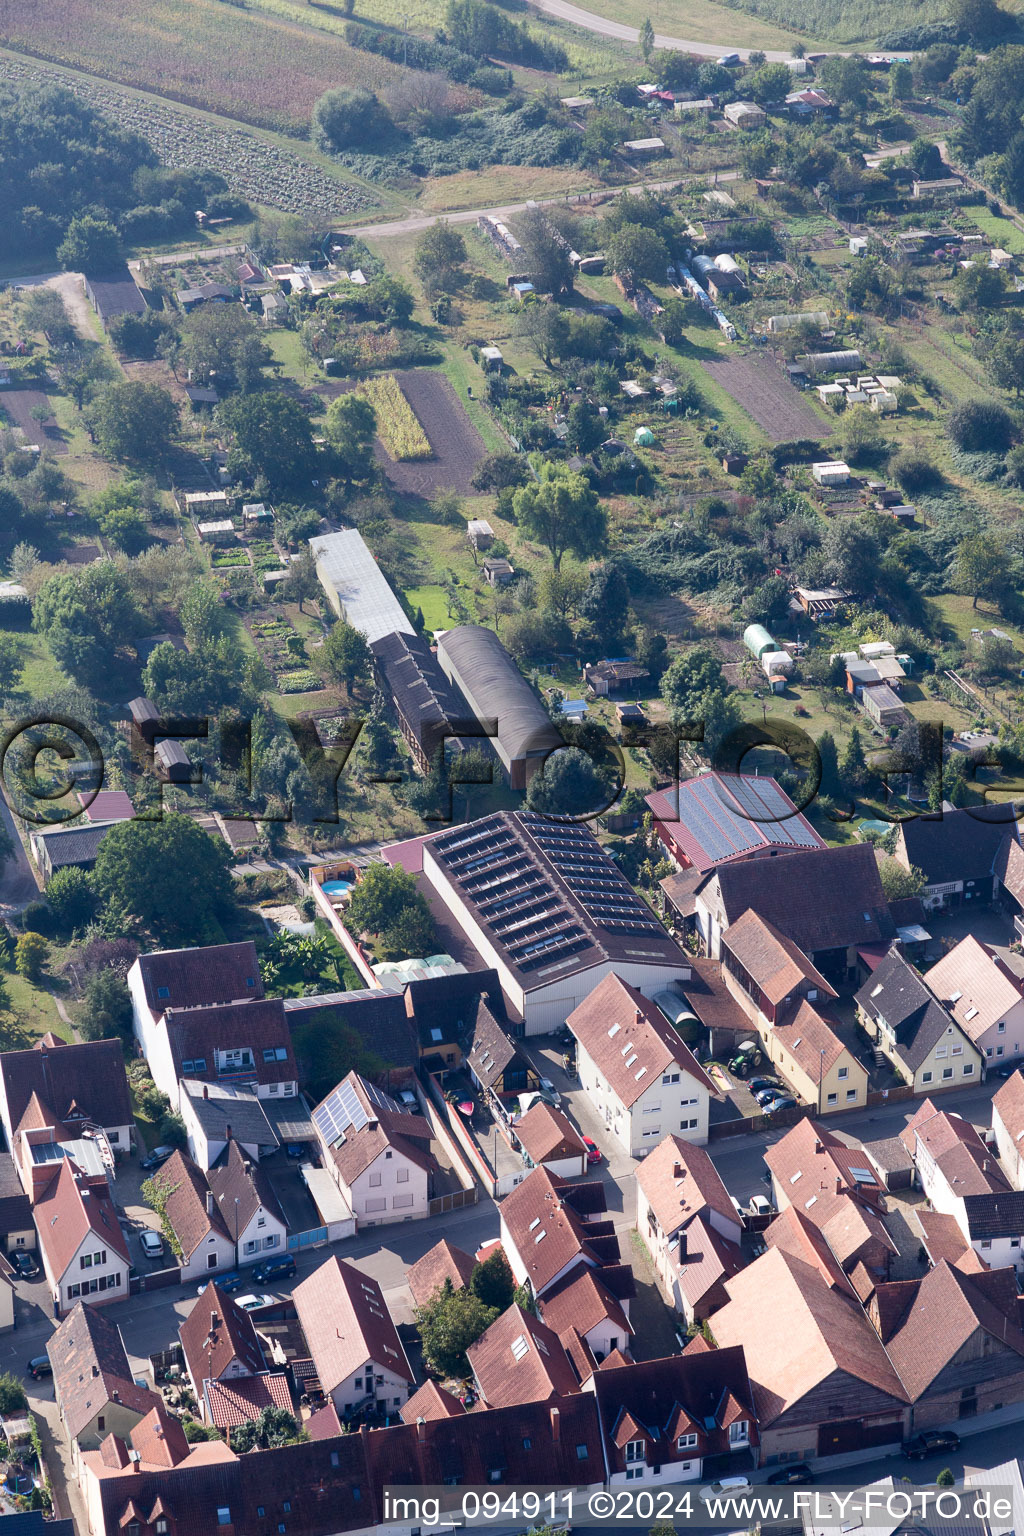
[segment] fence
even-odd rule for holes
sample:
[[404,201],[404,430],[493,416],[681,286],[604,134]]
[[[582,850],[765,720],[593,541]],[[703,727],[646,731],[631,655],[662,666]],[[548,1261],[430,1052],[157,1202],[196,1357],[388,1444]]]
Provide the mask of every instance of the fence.
[[297,1233],[289,1233],[287,1240],[287,1245],[290,1252],[300,1251],[307,1248],[327,1243],[329,1239],[329,1234],[327,1226],[322,1226]]
[[139,1277],[140,1281],[140,1290],[144,1292],[180,1285],[182,1283],[180,1265],[160,1270],[146,1273]]
[[475,1183],[470,1189],[462,1189],[431,1199],[428,1206],[428,1215],[433,1216],[475,1204],[478,1200],[479,1192],[479,1187]]

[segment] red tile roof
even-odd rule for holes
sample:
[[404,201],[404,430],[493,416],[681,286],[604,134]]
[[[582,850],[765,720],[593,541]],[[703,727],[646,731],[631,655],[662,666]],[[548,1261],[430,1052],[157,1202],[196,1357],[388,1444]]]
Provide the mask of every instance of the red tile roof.
[[237,1140],[232,1137],[223,1162],[209,1170],[207,1177],[222,1223],[233,1241],[237,1242],[253,1218],[261,1209],[287,1229],[288,1223],[266,1171],[259,1162],[253,1163],[245,1156]]
[[48,1037],[31,1049],[0,1053],[0,1073],[13,1127],[17,1127],[34,1092],[50,1108],[58,1121],[64,1120],[74,1104],[84,1116],[105,1128],[118,1128],[132,1123],[132,1110],[124,1064],[123,1044],[119,1039],[69,1044]]
[[884,1194],[883,1188],[861,1150],[849,1148],[817,1122],[805,1119],[791,1128],[776,1144],[765,1150],[765,1161],[779,1190],[779,1198],[792,1204],[820,1229],[838,1209],[848,1195],[867,1205],[880,1207]]
[[[648,1462],[666,1465],[700,1456],[711,1456],[729,1451],[728,1424],[742,1417],[749,1420],[751,1444],[758,1442],[752,1391],[742,1347],[708,1349],[635,1364],[612,1366],[606,1361],[591,1382],[600,1408],[612,1472],[624,1469],[623,1450],[628,1438],[643,1438],[649,1443]],[[698,1434],[698,1449],[679,1450],[676,1443],[681,1434]],[[640,1430],[634,1437],[625,1431],[630,1422]]]
[[215,1282],[209,1282],[178,1331],[194,1387],[200,1394],[204,1380],[218,1380],[237,1362],[245,1373],[255,1375],[265,1370],[263,1354],[250,1316],[238,1306],[227,1293],[221,1291]]
[[406,1277],[415,1305],[422,1308],[447,1278],[456,1290],[468,1286],[476,1261],[474,1257],[451,1243],[446,1239],[442,1239],[408,1269]]
[[404,1424],[415,1424],[419,1419],[430,1420],[466,1414],[466,1409],[459,1399],[432,1380],[428,1380],[424,1385],[417,1390],[400,1410],[400,1416]]
[[587,998],[569,1015],[566,1024],[624,1106],[628,1108],[669,1069],[677,1068],[717,1097],[715,1086],[658,1006],[612,971],[601,980]]
[[742,966],[771,1004],[779,1005],[802,985],[816,989],[822,998],[836,996],[835,991],[794,942],[786,937],[766,919],[753,910],[748,910],[728,927],[722,936],[722,947]]
[[[215,1052],[247,1047],[252,1052],[253,1068],[243,1069],[241,1075],[261,1085],[297,1081],[297,1069],[282,999],[251,999],[219,1006],[169,1009],[165,1016],[166,1036],[177,1076],[211,1082],[220,1081]],[[264,1058],[268,1053],[273,1053],[271,1061]],[[196,1065],[205,1060],[205,1069]]]
[[208,1184],[203,1174],[186,1153],[178,1148],[166,1163],[152,1175],[154,1184],[168,1192],[164,1209],[168,1221],[181,1247],[186,1262],[192,1259],[199,1247],[213,1232],[228,1238],[227,1230],[215,1206],[211,1214],[207,1208]]
[[171,1415],[161,1400],[157,1399],[149,1413],[136,1424],[129,1434],[133,1449],[138,1452],[141,1463],[150,1466],[176,1466],[190,1454],[190,1447],[180,1421]]
[[170,1008],[184,1009],[264,996],[255,945],[251,940],[238,943],[155,952],[140,957],[138,962],[146,1000],[154,1014],[158,1016]]
[[413,1383],[414,1377],[378,1282],[334,1255],[293,1289],[293,1300],[324,1390],[327,1394],[369,1361]]
[[53,1369],[55,1391],[69,1436],[74,1440],[110,1402],[116,1402],[140,1416],[147,1414],[160,1401],[147,1389],[136,1385],[118,1327],[104,1310],[78,1302],[49,1339],[47,1350]]
[[719,1173],[704,1149],[686,1142],[674,1134],[666,1136],[638,1166],[635,1175],[638,1186],[643,1191],[665,1237],[670,1237],[705,1210],[713,1210],[738,1228],[742,1225]]
[[[932,1385],[942,1370],[966,1347],[980,1328],[1003,1350],[1024,1358],[1024,1336],[1019,1325],[1016,1282],[1011,1268],[969,1276],[942,1259],[919,1281],[903,1283],[915,1287],[913,1299],[898,1328],[891,1334],[886,1347],[911,1400],[916,1400]],[[985,1347],[986,1375],[996,1376],[992,1355]],[[1020,1373],[1020,1359],[1014,1362],[1014,1373]]]
[[128,1264],[129,1258],[126,1242],[119,1225],[105,1175],[90,1177],[82,1174],[68,1158],[60,1161],[59,1170],[35,1204],[34,1213],[40,1246],[48,1258],[51,1272],[55,1278],[63,1275],[83,1242],[91,1233],[107,1248]]
[[536,1100],[524,1116],[514,1123],[514,1132],[534,1164],[584,1156],[586,1149],[579,1134],[565,1115],[542,1100]]
[[358,1177],[390,1148],[429,1174],[437,1166],[430,1152],[432,1130],[429,1121],[421,1115],[402,1112],[398,1104],[381,1090],[373,1089],[356,1071],[351,1071],[339,1086],[348,1085],[367,1117],[359,1130],[349,1126],[343,1136],[329,1145],[328,1152],[335,1162],[342,1182],[350,1187]]
[[667,791],[655,791],[645,798],[654,818],[664,824],[669,834],[692,864],[703,872],[730,860],[798,848],[825,846],[822,840],[778,783],[773,778],[710,772],[682,782]]
[[[596,1263],[598,1259],[587,1223],[579,1213],[581,1194],[594,1186],[573,1184],[539,1166],[501,1202],[500,1212],[503,1228],[525,1267],[536,1295],[542,1295],[551,1283],[569,1264],[580,1259]],[[600,1185],[602,1206],[606,1198]]]
[[220,1429],[229,1429],[256,1419],[265,1408],[274,1406],[293,1414],[294,1406],[286,1375],[282,1373],[263,1373],[255,1376],[209,1381],[206,1386],[205,1395],[208,1422]]
[[580,1263],[545,1293],[541,1305],[543,1320],[559,1336],[572,1327],[582,1336],[608,1319],[624,1334],[632,1334],[633,1330],[619,1301],[602,1281],[602,1272]]
[[1008,970],[1003,968],[990,949],[972,935],[968,935],[924,974],[925,984],[940,1003],[944,1005],[968,1038],[977,1043],[985,1033],[1021,1002],[1021,983]]

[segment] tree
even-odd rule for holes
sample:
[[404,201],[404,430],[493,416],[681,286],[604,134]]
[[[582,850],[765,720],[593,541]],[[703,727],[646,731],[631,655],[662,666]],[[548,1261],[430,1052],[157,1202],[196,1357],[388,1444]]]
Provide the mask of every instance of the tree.
[[952,283],[958,307],[962,312],[975,312],[980,309],[993,308],[1001,304],[1006,292],[1006,276],[1002,269],[994,269],[984,260],[972,261],[968,267],[959,267]]
[[555,570],[559,569],[564,555],[571,552],[581,560],[597,552],[604,543],[607,532],[606,514],[588,480],[582,475],[572,471],[564,464],[538,458],[534,461],[538,479],[516,490],[513,500],[514,516],[523,533],[542,542],[550,552]]
[[532,774],[525,801],[530,810],[549,815],[583,815],[603,811],[610,802],[609,789],[590,757],[576,746],[553,751],[545,761],[542,770]]
[[88,921],[94,909],[94,898],[88,873],[79,866],[72,865],[56,869],[46,888],[46,898],[59,927],[68,931]]
[[356,677],[367,676],[372,660],[369,649],[361,632],[340,618],[331,626],[320,653],[328,675],[337,681],[343,681],[350,692]]
[[945,425],[947,435],[956,447],[965,452],[1000,452],[1009,449],[1014,439],[1015,427],[1013,418],[1006,408],[994,402],[982,400],[973,400],[958,404],[948,415]]
[[0,635],[0,701],[5,700],[18,689],[21,679],[23,670],[22,647],[15,635],[4,633]]
[[191,944],[220,936],[220,919],[233,911],[234,899],[229,867],[232,856],[228,848],[210,837],[193,819],[173,812],[154,822],[128,821],[111,828],[99,846],[93,877],[94,889],[120,921],[153,931],[161,939],[187,939]]
[[48,579],[38,592],[32,606],[33,628],[45,637],[59,665],[71,676],[87,685],[108,674],[115,651],[138,634],[140,622],[127,574],[109,561],[96,563],[76,572],[58,573]]
[[488,1306],[469,1288],[455,1289],[447,1278],[426,1304],[415,1313],[423,1348],[424,1361],[431,1372],[442,1378],[469,1375],[466,1350],[477,1341],[498,1315],[497,1308]]
[[996,0],[952,0],[948,12],[949,19],[956,31],[972,43],[981,44],[1005,36],[1014,19],[1001,9]]
[[1006,549],[999,539],[990,534],[978,533],[964,538],[957,547],[953,567],[954,580],[961,591],[972,595],[972,608],[977,608],[979,599],[995,600],[1005,587],[1008,579]]
[[786,64],[779,62],[774,63],[762,63],[748,78],[745,83],[754,99],[762,105],[782,101],[793,89],[793,76]]
[[131,997],[124,978],[110,966],[94,971],[85,984],[83,1003],[76,1022],[79,1033],[84,1040],[93,1041],[102,1039],[119,1038],[126,1044],[131,1040],[133,1013]]
[[489,455],[481,462],[472,479],[472,484],[475,489],[486,492],[497,492],[503,489],[514,489],[526,483],[529,477],[526,461],[523,457],[507,451],[500,450]]
[[428,955],[436,938],[434,921],[429,908],[411,875],[399,866],[393,867],[374,863],[368,867],[354,889],[344,913],[345,926],[355,935],[368,934],[376,936],[380,953],[393,958]]
[[646,281],[664,281],[670,255],[665,242],[657,232],[639,225],[623,225],[610,236],[606,243],[606,258],[612,270],[630,286]]
[[889,902],[902,900],[920,896],[927,882],[927,877],[924,871],[914,865],[908,869],[895,858],[887,857],[879,865],[879,874],[884,894]]
[[231,1430],[231,1448],[238,1456],[254,1450],[262,1450],[279,1447],[299,1440],[303,1433],[294,1415],[284,1408],[274,1405],[268,1405],[261,1410],[256,1419],[244,1421]]
[[645,64],[649,61],[655,42],[655,32],[650,16],[644,18],[639,30],[638,39],[641,54]]
[[15,946],[15,967],[18,974],[33,982],[39,979],[49,952],[48,943],[42,935],[34,932],[26,932],[19,937]]
[[314,105],[311,121],[311,135],[317,147],[328,154],[352,148],[378,154],[382,149],[381,140],[389,137],[393,126],[389,114],[374,92],[362,87],[341,87],[327,91]]
[[354,392],[349,392],[336,397],[329,406],[326,414],[324,434],[334,457],[338,472],[348,480],[367,480],[373,472],[373,447],[377,423],[373,406],[365,397]]
[[238,453],[251,473],[264,475],[272,489],[306,488],[315,474],[316,455],[310,418],[298,401],[280,391],[262,391],[254,394],[234,397],[220,404],[219,413],[225,426],[234,434]]
[[288,575],[280,584],[278,590],[284,589],[283,595],[288,601],[297,602],[300,614],[302,612],[306,601],[314,601],[323,590],[318,577],[315,559],[307,543],[296,558],[290,562]]
[[488,1258],[476,1264],[470,1276],[469,1288],[487,1307],[495,1309],[498,1314],[504,1313],[513,1302],[515,1287],[514,1276],[503,1249],[499,1244],[492,1252]]
[[859,729],[855,726],[852,731],[840,764],[840,777],[843,784],[847,789],[860,788],[868,778],[868,766]]
[[841,788],[837,746],[832,732],[826,731],[819,736],[816,743],[821,766],[820,794],[834,798]]
[[529,208],[516,220],[515,231],[522,245],[521,269],[529,275],[539,293],[549,293],[558,298],[573,291],[573,271],[569,258],[569,244],[559,237],[546,211],[539,208]]
[[767,177],[775,163],[776,154],[775,143],[770,133],[766,132],[746,133],[743,143],[740,146],[739,156],[740,164],[745,176],[758,179]]
[[141,314],[127,313],[116,317],[108,326],[110,338],[117,351],[124,357],[141,360],[152,360],[157,357],[160,345],[170,334],[168,322],[160,311],[148,308]]
[[467,258],[465,242],[461,233],[445,220],[439,220],[423,230],[415,243],[414,270],[428,291],[449,292],[456,287]]
[[252,316],[239,304],[203,304],[187,317],[181,329],[179,366],[190,371],[193,381],[205,385],[215,378],[220,389],[236,387],[245,393],[259,386],[263,378],[263,370],[274,360],[271,351]]
[[21,1381],[11,1372],[3,1372],[0,1376],[0,1414],[15,1414],[28,1408],[28,1403],[24,1387]]
[[913,70],[908,62],[901,60],[896,60],[890,65],[889,76],[889,94],[891,103],[895,105],[911,99],[913,95]]
[[61,266],[70,271],[80,271],[90,275],[107,274],[117,269],[123,261],[123,249],[118,231],[112,223],[88,212],[72,217],[63,240],[57,248],[57,256]]
[[838,438],[843,455],[847,461],[872,463],[888,451],[888,442],[875,415],[863,409],[852,409],[844,412],[838,431]]
[[703,753],[713,760],[720,746],[739,723],[740,711],[730,688],[723,677],[721,661],[707,646],[698,646],[673,662],[662,677],[662,695],[671,712],[673,723],[678,726],[703,726]]
[[614,655],[623,649],[629,617],[630,585],[621,566],[613,562],[606,562],[593,569],[580,606],[581,615],[588,623],[604,653]]
[[86,410],[86,420],[102,452],[112,458],[139,464],[160,464],[166,459],[180,423],[178,405],[166,391],[157,385],[134,381],[111,383],[101,390]]
[[567,443],[578,454],[589,454],[604,440],[606,433],[606,424],[595,408],[588,401],[578,400],[571,405],[567,414]]
[[831,55],[822,62],[820,73],[823,87],[840,107],[847,106],[858,112],[866,108],[870,84],[864,60],[851,55]]

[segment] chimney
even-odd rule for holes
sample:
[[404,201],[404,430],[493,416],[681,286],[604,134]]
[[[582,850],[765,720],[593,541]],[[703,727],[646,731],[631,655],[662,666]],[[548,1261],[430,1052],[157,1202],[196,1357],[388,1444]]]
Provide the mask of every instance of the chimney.
[[843,1191],[842,1177],[837,1173],[835,1180],[835,1193],[838,1197]]
[[644,1021],[644,1016],[642,1011],[638,1006],[635,1012],[635,1024],[639,1027]]
[[685,1232],[681,1232],[678,1241],[678,1257],[680,1261],[684,1260],[687,1256],[687,1238]]
[[815,1154],[820,1156],[823,1151],[823,1145],[820,1139],[816,1138],[815,1145]]
[[550,1410],[550,1417],[553,1443],[557,1445],[560,1441],[560,1409],[556,1406],[552,1406]]
[[679,1179],[683,1177],[683,1169],[681,1163],[677,1161],[674,1165],[673,1170],[673,1179]]
[[225,1137],[226,1141],[230,1141],[232,1138],[232,1128],[230,1124],[226,1125],[226,1130]]
[[425,1439],[425,1417],[419,1416],[416,1421],[417,1438],[422,1443]]
[[208,1085],[204,1083],[203,1090],[203,1100],[209,1100],[209,1094]]
[[206,1193],[206,1207],[207,1215],[212,1217],[214,1210],[214,1197],[212,1191],[208,1189]]
[[113,1389],[111,1393],[112,1401],[120,1403],[120,1395],[118,1389]]
[[982,1171],[986,1174],[990,1172],[990,1160],[987,1158],[983,1160]]

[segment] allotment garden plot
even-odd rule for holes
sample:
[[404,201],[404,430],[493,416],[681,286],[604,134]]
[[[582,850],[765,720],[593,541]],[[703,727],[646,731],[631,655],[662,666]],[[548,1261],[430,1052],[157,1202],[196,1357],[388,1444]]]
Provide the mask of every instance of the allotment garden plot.
[[829,435],[827,425],[811,406],[766,357],[738,357],[732,359],[707,361],[703,365],[710,377],[739,404],[775,443]]
[[[429,498],[442,489],[453,489],[462,493],[470,492],[472,476],[486,452],[484,441],[461,405],[449,380],[439,372],[423,369],[394,374],[401,394],[428,442],[432,456],[399,460],[388,451],[381,454],[383,466],[390,481],[400,490]],[[382,436],[385,449],[389,447],[387,425],[382,422]]]

